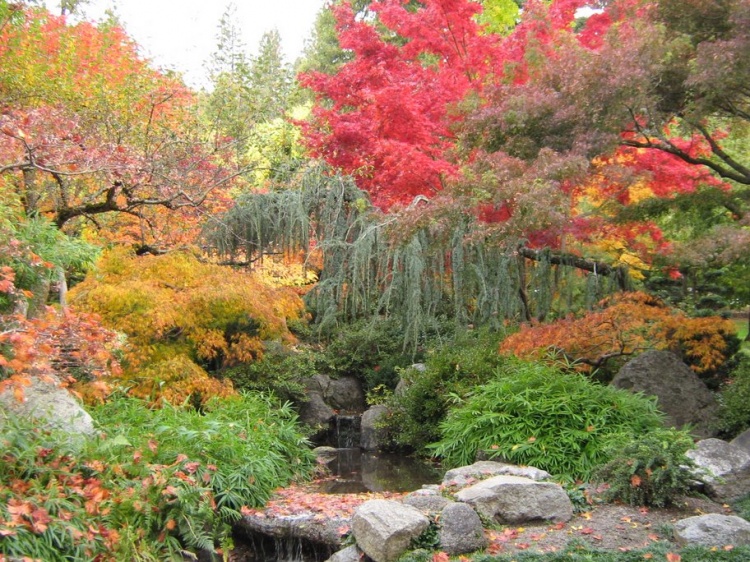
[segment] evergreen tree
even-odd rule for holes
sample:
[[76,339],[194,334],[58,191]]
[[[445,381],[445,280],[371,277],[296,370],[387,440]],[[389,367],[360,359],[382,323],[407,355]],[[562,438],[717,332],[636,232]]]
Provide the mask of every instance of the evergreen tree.
[[254,123],[260,123],[272,120],[284,115],[293,86],[293,75],[290,66],[285,62],[281,44],[281,37],[276,29],[262,35],[258,50],[258,55],[251,60],[248,71],[248,78],[249,94],[252,101],[252,115]]

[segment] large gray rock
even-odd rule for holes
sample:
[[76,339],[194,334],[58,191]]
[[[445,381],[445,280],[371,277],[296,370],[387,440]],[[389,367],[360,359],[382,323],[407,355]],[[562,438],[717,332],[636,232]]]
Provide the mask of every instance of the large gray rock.
[[52,428],[67,432],[72,440],[78,440],[84,437],[92,436],[95,432],[93,420],[69,391],[61,387],[59,379],[52,376],[30,377],[30,385],[23,387],[23,401],[19,401],[14,395],[11,387],[0,393],[0,410],[12,415],[25,418],[36,418]]
[[352,521],[352,531],[358,547],[376,562],[391,562],[398,559],[409,547],[412,540],[420,536],[429,527],[429,520],[416,508],[396,502],[387,500],[371,500],[360,505],[355,512]]
[[352,545],[345,548],[334,553],[326,562],[360,562],[361,558],[361,553],[356,545]]
[[718,439],[711,438],[699,441],[694,449],[687,452],[687,456],[694,461],[698,469],[696,476],[706,483],[706,493],[717,500],[724,501],[731,501],[750,493],[750,453],[737,446]]
[[736,516],[729,516],[715,513],[692,517],[678,521],[674,526],[674,536],[677,543],[683,546],[694,544],[710,547],[721,547],[729,545],[738,546],[750,544],[750,522]]
[[260,535],[276,539],[280,542],[287,541],[293,543],[303,541],[324,546],[333,552],[341,548],[342,538],[340,531],[342,527],[350,524],[350,518],[339,516],[321,519],[314,513],[309,512],[296,515],[278,516],[268,516],[264,513],[243,516],[233,524],[234,531],[251,539],[255,536]]
[[434,490],[421,489],[410,493],[405,496],[402,501],[405,504],[416,508],[426,515],[434,517],[441,513],[446,506],[455,502],[444,497]]
[[743,432],[730,441],[731,444],[737,446],[750,453],[750,429]]
[[325,440],[329,433],[331,422],[335,415],[335,411],[326,403],[320,391],[308,391],[306,397],[306,401],[300,404],[299,409],[299,418],[300,422],[318,430],[310,439],[314,442],[320,442]]
[[502,475],[493,477],[463,489],[455,494],[457,500],[472,505],[479,515],[502,524],[512,524],[530,522],[565,522],[573,517],[573,506],[568,496],[560,485],[549,482],[540,482],[524,477]]
[[488,461],[479,461],[471,465],[460,467],[447,471],[443,479],[443,486],[455,486],[462,487],[493,476],[504,475],[519,476],[538,481],[548,480],[551,476],[548,472],[532,467],[515,465],[493,461]]
[[444,508],[439,519],[440,523],[439,537],[441,549],[451,556],[472,552],[486,547],[488,543],[481,520],[477,514],[467,503],[451,503]]
[[383,405],[374,405],[364,412],[361,421],[361,429],[360,448],[366,451],[377,451],[383,444],[385,431],[376,425],[387,412],[387,407]]
[[712,393],[693,371],[671,352],[652,350],[638,356],[624,365],[610,384],[616,387],[657,397],[659,409],[666,414],[667,424],[680,428],[690,424],[692,433],[699,438],[713,437],[716,433],[714,422],[718,407]]
[[318,374],[310,378],[307,382],[307,386],[308,392],[319,392],[325,403],[338,412],[360,413],[366,409],[365,395],[360,383],[355,377],[342,377],[334,379],[326,375]]

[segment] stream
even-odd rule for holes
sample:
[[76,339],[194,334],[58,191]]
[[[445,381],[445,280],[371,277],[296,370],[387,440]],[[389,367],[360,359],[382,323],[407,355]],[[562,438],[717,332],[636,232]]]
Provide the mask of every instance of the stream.
[[[320,481],[318,492],[332,494],[356,494],[372,492],[408,492],[416,490],[427,484],[436,484],[440,482],[444,472],[436,465],[408,456],[389,453],[366,451],[360,448],[361,415],[337,415],[332,422],[327,445],[330,449],[321,458],[330,472],[331,477]],[[236,547],[231,560],[257,562],[319,562],[328,558],[333,552],[329,546],[292,537],[276,538],[263,534],[254,533],[250,536],[236,536]]]

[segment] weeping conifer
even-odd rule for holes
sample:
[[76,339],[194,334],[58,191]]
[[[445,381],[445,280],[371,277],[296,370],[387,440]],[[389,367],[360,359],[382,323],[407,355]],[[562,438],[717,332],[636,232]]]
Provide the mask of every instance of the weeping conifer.
[[[468,325],[502,327],[507,321],[542,320],[552,314],[563,314],[585,301],[593,301],[618,288],[617,270],[582,260],[572,263],[549,251],[533,251],[520,247],[518,241],[509,241],[505,244],[490,243],[476,234],[477,224],[463,214],[438,233],[425,226],[404,236],[394,235],[393,229],[398,223],[399,215],[384,215],[368,203],[367,195],[356,187],[351,179],[333,174],[321,166],[308,169],[293,189],[242,195],[232,209],[205,229],[204,238],[208,249],[232,264],[250,264],[272,253],[308,251],[313,247],[322,252],[323,263],[318,282],[306,297],[319,331],[325,333],[341,324],[362,318],[393,317],[401,322],[405,345],[416,346],[426,334],[437,330],[450,319],[459,329]],[[590,271],[583,277],[580,272],[586,269]]]

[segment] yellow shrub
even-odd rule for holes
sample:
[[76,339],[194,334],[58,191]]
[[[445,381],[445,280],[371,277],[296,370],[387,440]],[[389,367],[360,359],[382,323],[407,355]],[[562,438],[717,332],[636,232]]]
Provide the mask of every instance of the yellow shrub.
[[[99,314],[106,326],[126,334],[130,348],[125,377],[159,376],[162,386],[175,386],[174,393],[166,388],[161,394],[177,400],[187,393],[181,378],[167,377],[163,369],[175,367],[168,361],[180,359],[181,368],[185,369],[187,360],[205,376],[192,369],[193,376],[201,380],[208,377],[198,364],[217,372],[230,365],[256,360],[263,355],[263,340],[295,341],[288,329],[286,321],[301,319],[304,313],[304,306],[298,295],[288,288],[272,288],[252,274],[202,262],[190,252],[176,252],[160,256],[136,256],[120,248],[107,252],[101,259],[97,269],[70,292],[70,302],[79,308]],[[224,389],[206,383],[205,387],[195,388],[196,392],[224,392]],[[150,395],[151,387],[144,386],[138,391]]]

